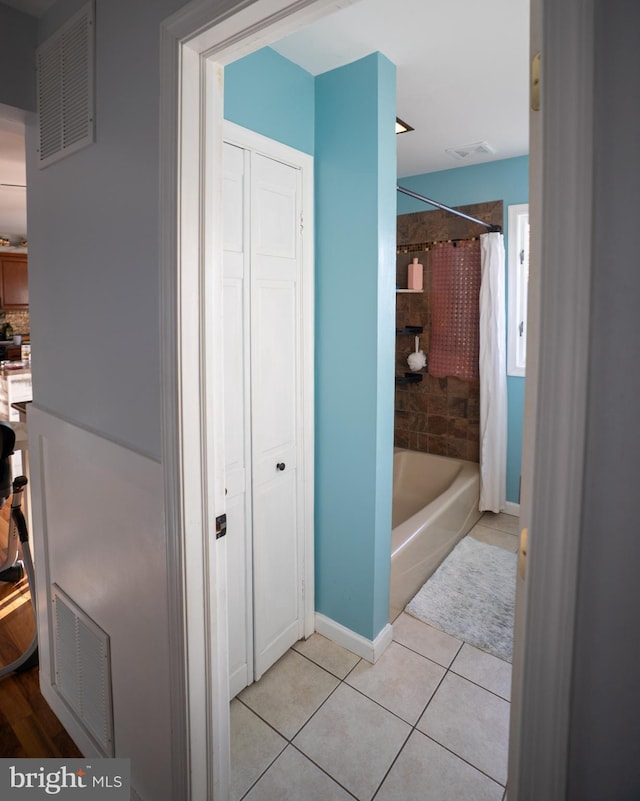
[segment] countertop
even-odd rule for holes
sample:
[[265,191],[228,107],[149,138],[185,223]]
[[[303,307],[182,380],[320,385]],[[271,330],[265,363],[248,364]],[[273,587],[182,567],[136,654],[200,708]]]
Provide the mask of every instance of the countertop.
[[26,423],[27,417],[27,410],[32,401],[18,401],[11,404],[12,408],[15,408],[19,412],[20,418],[20,423]]
[[31,376],[31,368],[23,366],[21,367],[6,367],[2,366],[0,369],[0,377],[22,376]]

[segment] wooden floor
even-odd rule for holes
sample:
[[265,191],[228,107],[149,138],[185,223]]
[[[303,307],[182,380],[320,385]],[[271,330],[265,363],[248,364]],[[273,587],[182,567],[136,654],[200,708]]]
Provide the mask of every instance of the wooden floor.
[[[39,668],[36,666],[24,672],[12,674],[0,680],[0,757],[31,757],[38,758],[81,757],[82,755],[46,702],[39,691]],[[31,641],[34,629],[34,621],[27,581],[25,577],[19,584],[0,583],[0,667],[8,664],[19,656]],[[8,530],[7,517],[9,502],[0,511],[0,562],[4,561]]]

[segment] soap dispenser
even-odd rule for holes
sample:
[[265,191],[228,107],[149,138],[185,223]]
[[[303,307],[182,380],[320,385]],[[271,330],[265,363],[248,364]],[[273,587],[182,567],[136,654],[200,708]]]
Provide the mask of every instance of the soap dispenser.
[[412,263],[408,265],[408,289],[419,291],[423,290],[423,265],[419,262],[417,257],[414,257]]

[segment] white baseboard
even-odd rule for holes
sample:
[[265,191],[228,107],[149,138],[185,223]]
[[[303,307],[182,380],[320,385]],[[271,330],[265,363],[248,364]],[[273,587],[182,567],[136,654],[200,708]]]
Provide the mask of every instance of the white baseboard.
[[507,514],[518,517],[520,516],[520,504],[515,503],[507,501],[503,510],[505,514]]
[[339,645],[372,663],[376,662],[391,642],[393,634],[392,626],[388,624],[384,627],[374,640],[370,640],[345,627],[320,613],[315,612],[315,628],[317,632]]

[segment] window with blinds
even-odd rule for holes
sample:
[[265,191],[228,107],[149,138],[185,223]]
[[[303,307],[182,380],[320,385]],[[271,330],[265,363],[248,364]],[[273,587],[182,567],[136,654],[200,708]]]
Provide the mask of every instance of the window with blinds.
[[526,367],[527,318],[527,302],[529,267],[529,210],[528,203],[508,206],[508,334],[507,371],[509,375],[524,376]]

